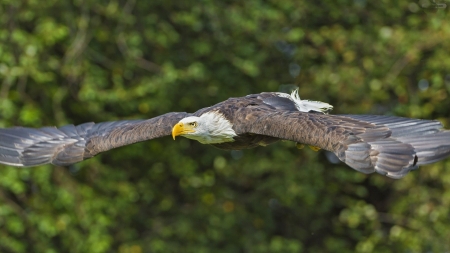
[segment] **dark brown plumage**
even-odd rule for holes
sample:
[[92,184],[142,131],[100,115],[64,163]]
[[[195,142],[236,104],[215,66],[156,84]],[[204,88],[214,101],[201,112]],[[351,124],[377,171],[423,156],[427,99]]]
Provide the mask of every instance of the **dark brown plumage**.
[[339,159],[355,169],[364,173],[377,172],[395,178],[403,177],[407,172],[421,165],[436,162],[450,155],[450,131],[442,129],[442,125],[437,121],[402,118],[398,117],[367,115],[330,115],[317,112],[308,112],[300,111],[303,102],[293,96],[283,95],[279,93],[261,93],[239,98],[231,98],[213,106],[201,109],[193,114],[183,113],[169,113],[147,120],[132,120],[98,123],[87,123],[76,126],[70,125],[58,128],[48,127],[37,129],[18,127],[0,130],[0,163],[18,166],[32,166],[48,163],[59,165],[69,165],[89,158],[107,150],[137,142],[170,135],[175,124],[189,116],[200,117],[209,113],[217,113],[230,122],[236,135],[233,142],[213,143],[212,145],[224,149],[241,149],[270,144],[281,139],[316,146],[335,153]]

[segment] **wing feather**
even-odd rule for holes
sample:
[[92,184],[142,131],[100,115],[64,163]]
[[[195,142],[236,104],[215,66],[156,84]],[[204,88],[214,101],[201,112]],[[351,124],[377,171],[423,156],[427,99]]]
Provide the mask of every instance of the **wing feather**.
[[96,124],[91,122],[82,124],[77,126],[71,125],[67,125],[59,128],[53,127],[45,127],[37,129],[21,127],[17,127],[5,129],[0,129],[0,163],[16,166],[32,166],[49,163],[65,166],[84,160],[102,152],[118,147],[142,141],[170,135],[172,126],[189,114],[181,113],[170,113],[146,120],[129,120],[106,122]]
[[[339,159],[355,169],[364,173],[370,173],[377,172],[393,178],[402,178],[408,171],[418,168],[419,165],[432,163],[444,159],[450,155],[450,131],[442,129],[442,124],[437,121],[413,119],[389,116],[367,115],[329,115],[313,113],[293,112],[278,112],[250,109],[241,111],[242,117],[237,119],[238,123],[236,127],[238,134],[250,133],[270,136],[315,146],[335,153]],[[250,122],[247,118],[258,118]],[[251,117],[247,115],[252,113]]]

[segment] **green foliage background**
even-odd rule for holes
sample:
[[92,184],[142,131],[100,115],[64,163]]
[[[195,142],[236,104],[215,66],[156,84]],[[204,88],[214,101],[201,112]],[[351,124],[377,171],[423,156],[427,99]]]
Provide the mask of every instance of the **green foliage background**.
[[[122,0],[24,1],[0,0],[0,127],[19,125],[33,127],[128,119],[150,118],[170,111],[193,111],[226,99],[266,91],[285,91],[298,85],[301,97],[328,102],[335,106],[333,113],[385,114],[438,120],[450,127],[450,36],[449,7],[437,10],[429,1],[332,1],[274,0],[218,1]],[[363,175],[342,164],[331,164],[323,151],[297,150],[293,143],[281,142],[268,147],[238,152],[226,152],[182,138],[173,141],[168,137],[113,150],[68,168],[49,165],[31,168],[0,167],[0,252],[116,252],[125,253],[160,252],[450,252],[450,159],[414,171],[401,180],[393,180],[377,174]]]

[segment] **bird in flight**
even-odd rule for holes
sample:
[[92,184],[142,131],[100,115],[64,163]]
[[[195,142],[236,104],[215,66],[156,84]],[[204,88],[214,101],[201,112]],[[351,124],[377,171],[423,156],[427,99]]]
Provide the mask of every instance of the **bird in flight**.
[[171,112],[154,118],[143,120],[127,120],[97,123],[86,123],[78,125],[68,125],[61,127],[44,127],[39,129],[20,127],[0,129],[0,163],[15,166],[33,166],[50,163],[62,166],[71,165],[117,147],[170,135],[174,138],[181,136],[228,150],[237,150],[265,146],[280,140],[286,140],[309,145],[315,149],[324,149],[332,152],[343,162],[352,168],[366,174],[376,172],[392,178],[400,178],[419,166],[439,161],[450,155],[450,130],[445,130],[438,121],[374,115],[331,115],[326,113],[333,108],[329,104],[315,101],[301,100],[296,89],[291,94],[275,92],[267,92],[228,99],[215,105],[201,109],[193,113]]

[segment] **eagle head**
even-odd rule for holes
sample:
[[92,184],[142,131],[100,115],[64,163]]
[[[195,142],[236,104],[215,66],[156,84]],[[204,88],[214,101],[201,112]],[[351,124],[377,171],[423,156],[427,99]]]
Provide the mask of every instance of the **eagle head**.
[[207,144],[222,143],[227,142],[234,141],[233,137],[237,136],[233,129],[230,121],[226,119],[222,113],[215,111],[211,111],[203,114],[199,116],[191,116],[184,118],[174,125],[172,129],[172,136],[175,141],[175,136],[182,136],[191,139],[199,141],[200,143]]

